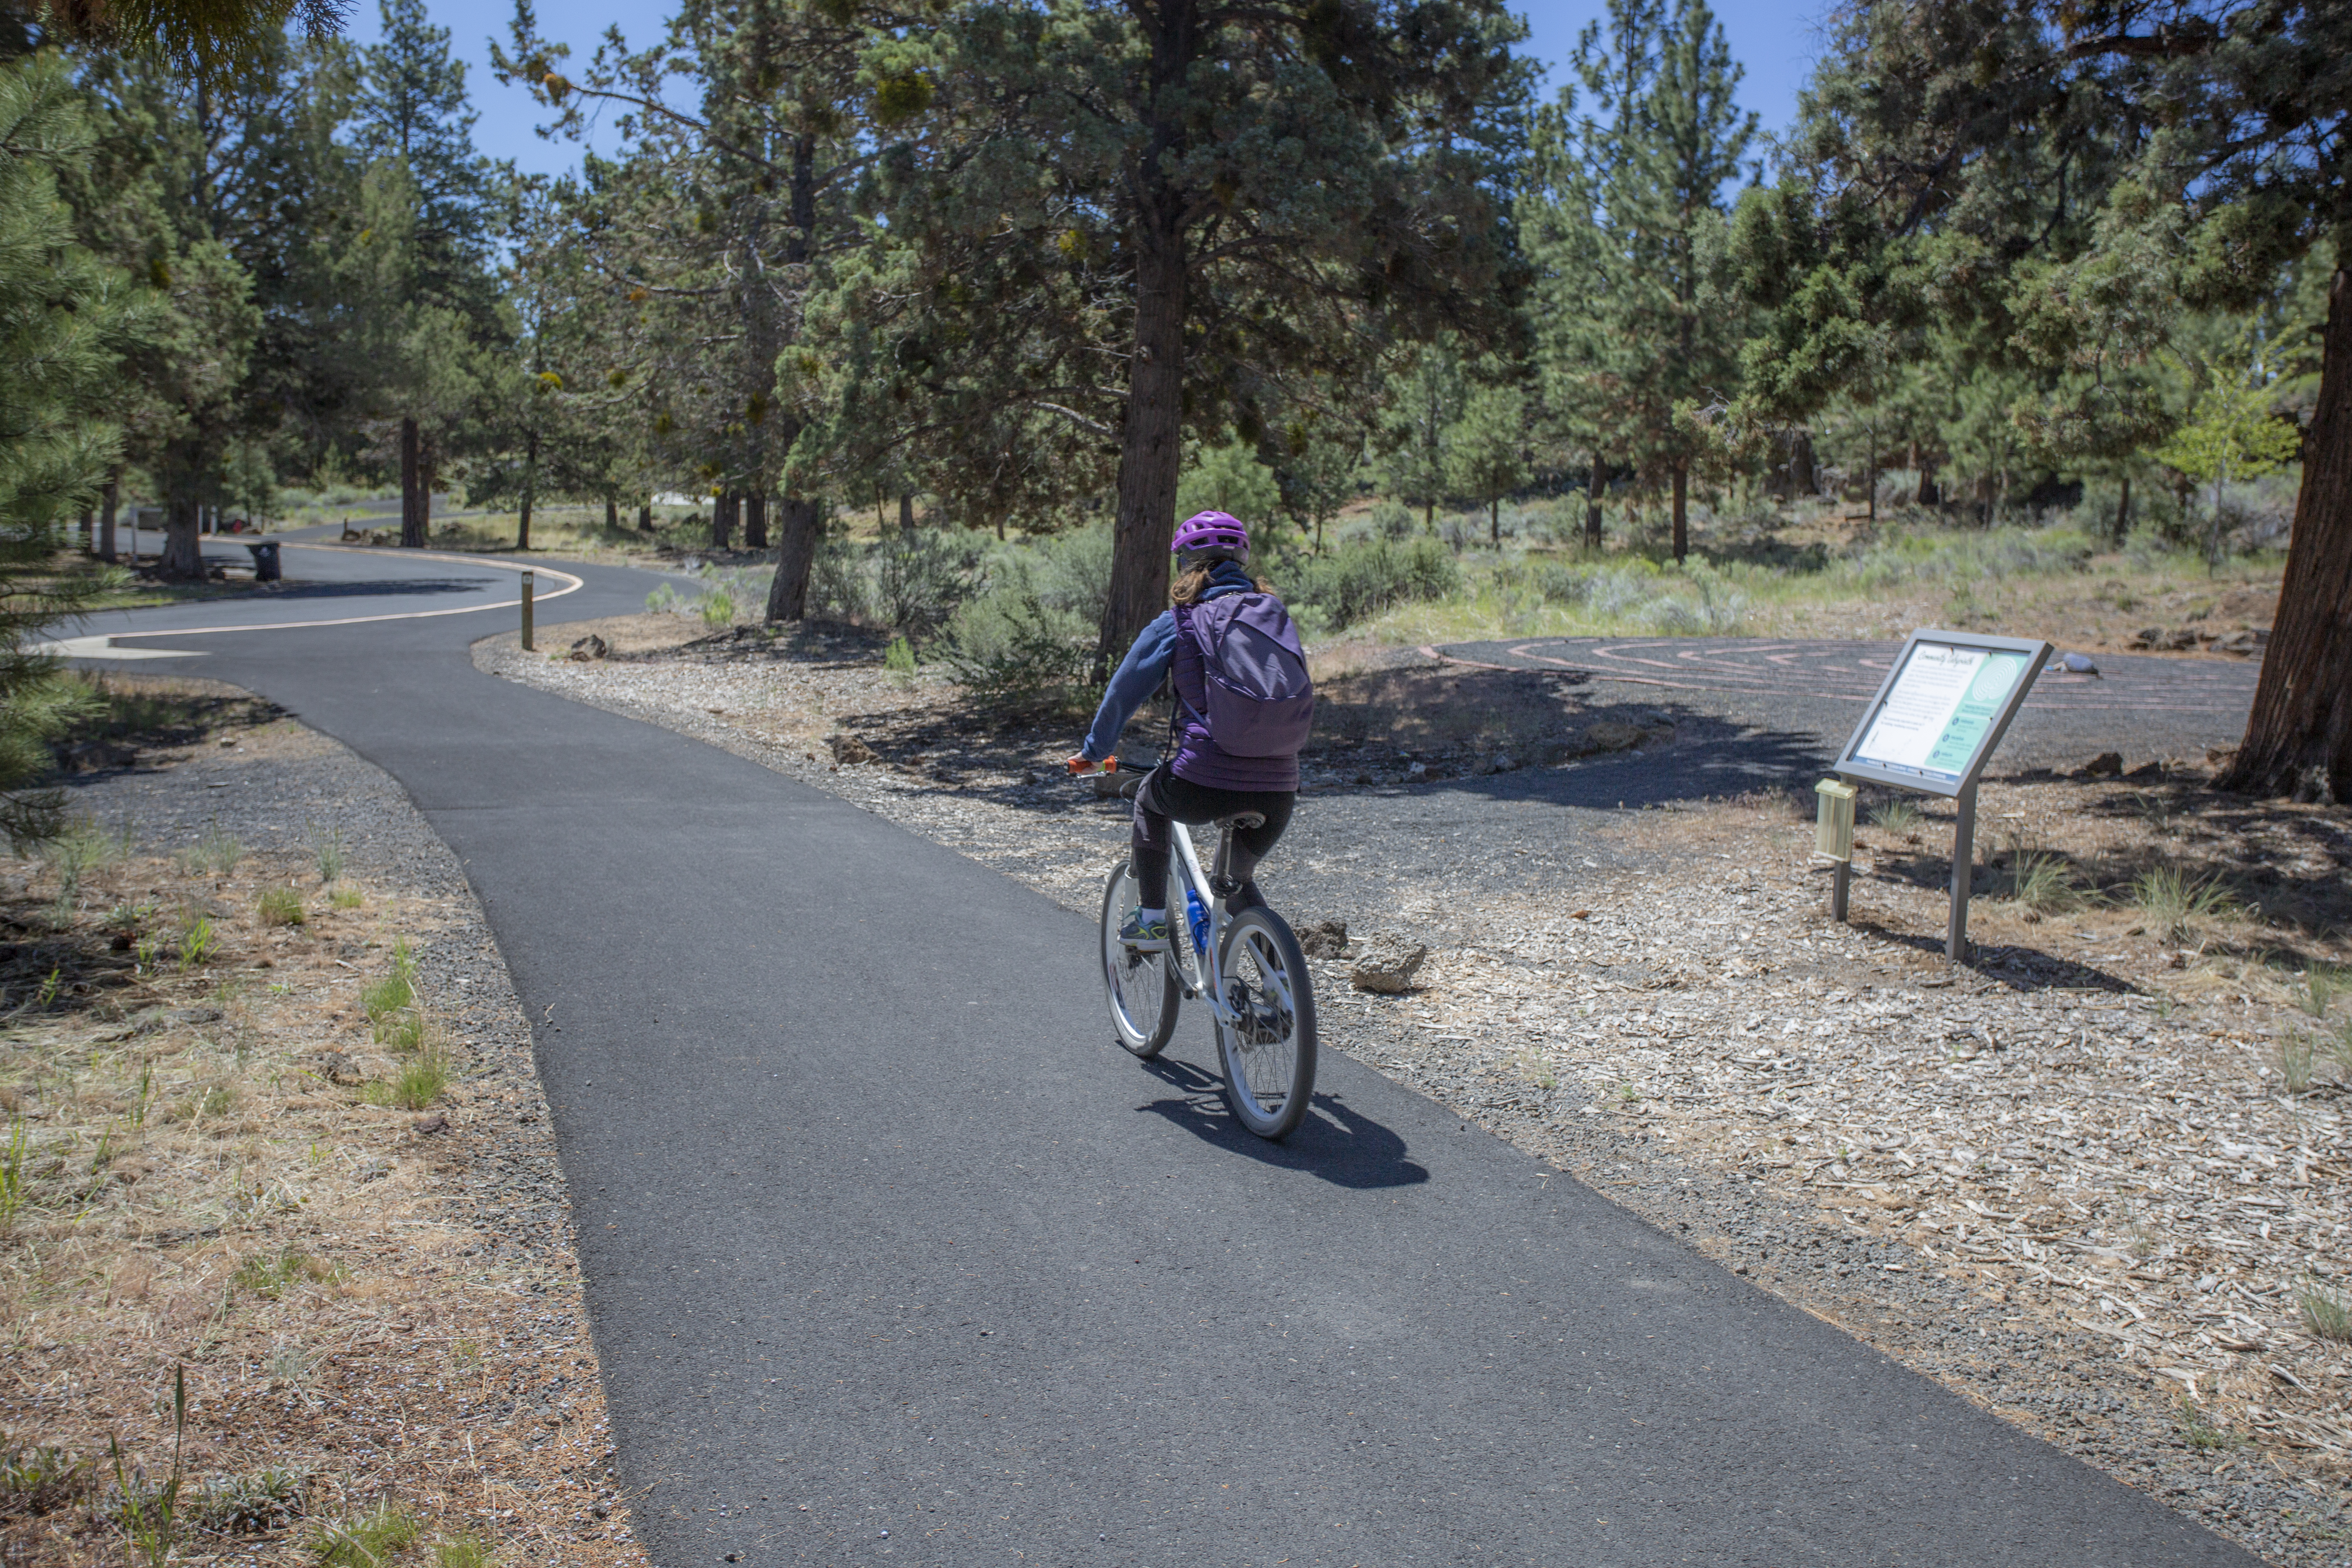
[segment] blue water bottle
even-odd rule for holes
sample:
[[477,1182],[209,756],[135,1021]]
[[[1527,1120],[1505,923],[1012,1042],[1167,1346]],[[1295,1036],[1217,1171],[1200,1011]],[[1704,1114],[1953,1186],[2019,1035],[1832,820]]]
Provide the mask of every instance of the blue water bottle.
[[1210,921],[1209,912],[1195,890],[1188,887],[1186,890],[1187,914],[1195,952],[1205,955],[1208,950]]

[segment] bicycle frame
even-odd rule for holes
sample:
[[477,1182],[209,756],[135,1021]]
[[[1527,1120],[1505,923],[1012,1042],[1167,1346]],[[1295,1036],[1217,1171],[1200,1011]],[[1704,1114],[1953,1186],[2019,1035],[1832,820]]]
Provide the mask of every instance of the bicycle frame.
[[[1203,977],[1205,999],[1219,1023],[1232,1027],[1241,1021],[1224,999],[1219,956],[1227,917],[1222,898],[1213,892],[1208,876],[1202,869],[1192,837],[1184,824],[1171,821],[1175,863],[1189,891],[1200,898],[1210,917],[1207,951],[1200,954],[1199,969]],[[1170,910],[1171,940],[1192,941],[1188,910]]]

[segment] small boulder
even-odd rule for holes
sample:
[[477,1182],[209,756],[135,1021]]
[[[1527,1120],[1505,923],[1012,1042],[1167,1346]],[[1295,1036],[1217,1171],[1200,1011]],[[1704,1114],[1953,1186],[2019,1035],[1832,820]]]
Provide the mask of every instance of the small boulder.
[[1589,751],[1601,752],[1621,752],[1637,747],[1646,737],[1646,731],[1634,725],[1612,720],[1603,720],[1592,725],[1584,734],[1584,743]]
[[1345,921],[1325,920],[1309,923],[1297,931],[1302,952],[1310,959],[1340,959],[1347,956],[1349,943]]
[[585,662],[602,660],[609,657],[609,645],[600,636],[591,634],[576,640],[571,645],[567,658],[572,661]]
[[2218,637],[2210,646],[2213,651],[2242,656],[2251,656],[2257,651],[2258,640],[2253,631],[2242,629]]
[[314,1059],[316,1069],[322,1078],[336,1085],[351,1086],[362,1082],[362,1076],[357,1066],[348,1055],[339,1051],[328,1051],[319,1054]]
[[836,734],[827,739],[835,766],[861,765],[883,761],[880,755],[863,741],[853,735]]
[[1398,937],[1386,935],[1368,940],[1357,950],[1349,982],[1356,989],[1381,994],[1399,994],[1410,990],[1413,976],[1428,954],[1426,944],[1409,942]]
[[2164,777],[2165,768],[2161,762],[2150,761],[2128,771],[2122,775],[2127,781],[2157,781]]
[[442,1131],[449,1125],[446,1116],[437,1112],[421,1117],[413,1123],[415,1131],[420,1135],[429,1135]]
[[2113,751],[2101,753],[2092,759],[2079,770],[2082,776],[2090,778],[2116,777],[2121,776],[2124,765],[2121,754]]

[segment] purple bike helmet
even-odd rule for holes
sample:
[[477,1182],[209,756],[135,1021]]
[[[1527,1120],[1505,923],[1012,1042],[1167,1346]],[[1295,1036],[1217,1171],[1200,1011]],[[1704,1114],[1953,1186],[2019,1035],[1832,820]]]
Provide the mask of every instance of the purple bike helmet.
[[1222,511],[1209,510],[1193,515],[1178,527],[1171,546],[1171,553],[1217,550],[1233,552],[1245,558],[1249,551],[1249,540],[1245,526],[1238,520]]

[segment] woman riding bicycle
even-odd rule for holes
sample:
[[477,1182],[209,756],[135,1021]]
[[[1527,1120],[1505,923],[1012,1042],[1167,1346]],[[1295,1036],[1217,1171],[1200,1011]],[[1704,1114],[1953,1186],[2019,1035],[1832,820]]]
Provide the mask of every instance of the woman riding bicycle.
[[[1223,512],[1206,511],[1187,520],[1176,531],[1171,552],[1181,557],[1171,606],[1139,634],[1112,678],[1072,769],[1112,756],[1119,735],[1136,710],[1171,672],[1177,701],[1170,757],[1148,775],[1135,795],[1130,865],[1137,887],[1147,899],[1169,888],[1171,819],[1193,826],[1247,812],[1264,818],[1260,826],[1235,828],[1228,873],[1239,889],[1225,899],[1226,909],[1237,911],[1260,902],[1251,873],[1283,834],[1295,807],[1300,775],[1296,748],[1274,755],[1237,754],[1220,746],[1210,727],[1206,658],[1190,626],[1193,608],[1235,594],[1266,595],[1286,633],[1288,624],[1268,584],[1250,576],[1248,532],[1240,521]],[[1122,943],[1136,952],[1164,952],[1170,943],[1167,909],[1140,907],[1129,916],[1118,933]]]

